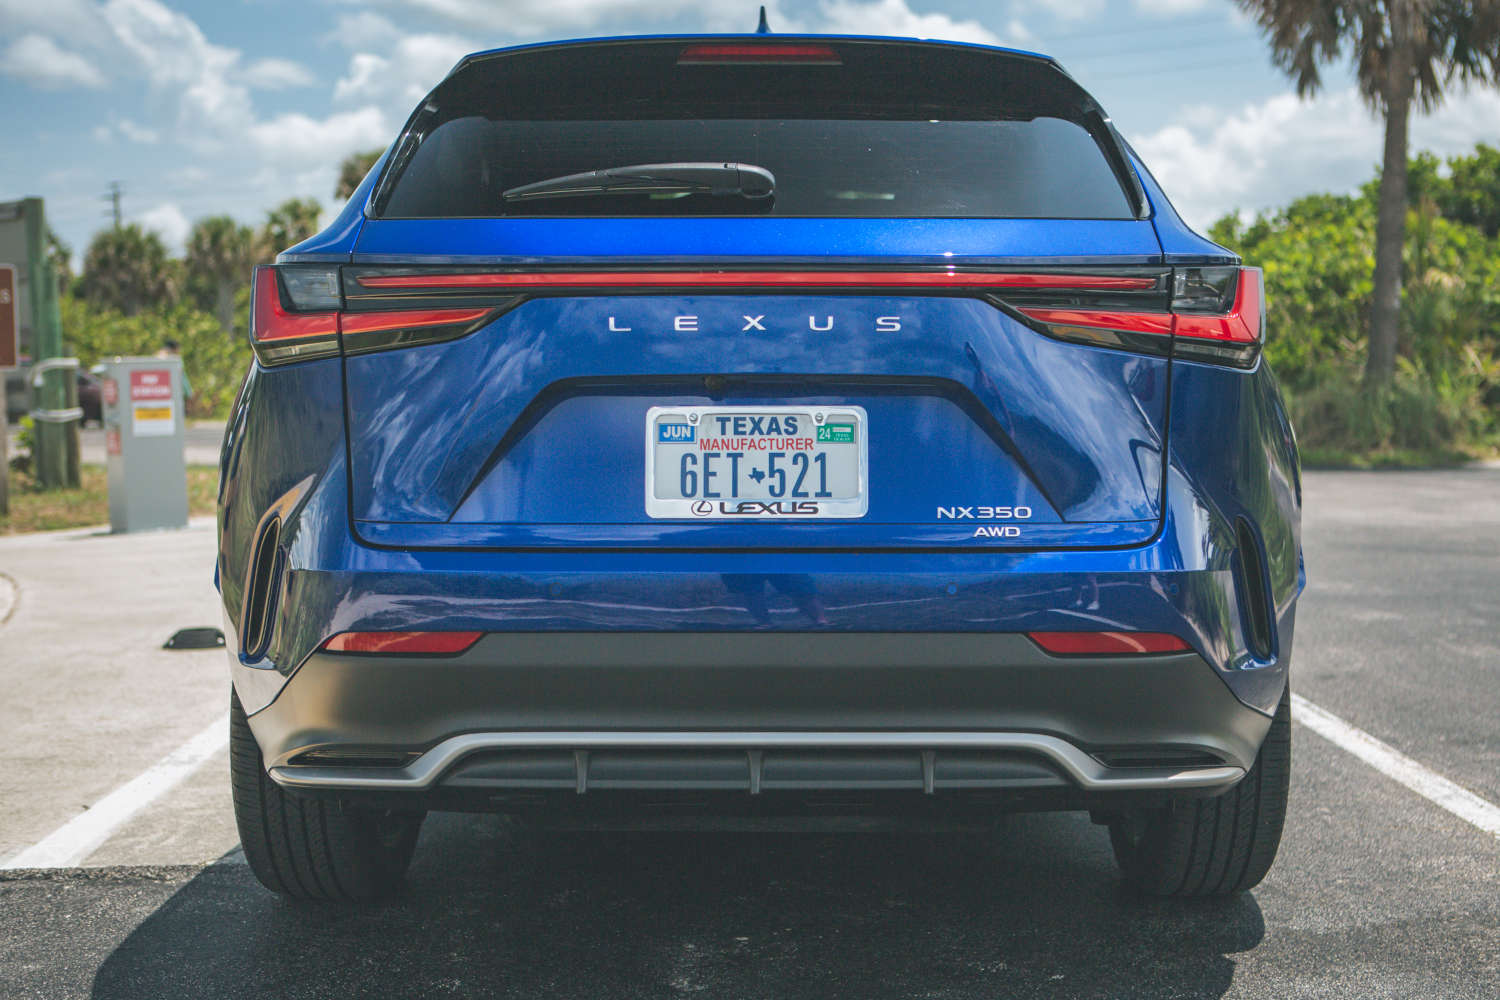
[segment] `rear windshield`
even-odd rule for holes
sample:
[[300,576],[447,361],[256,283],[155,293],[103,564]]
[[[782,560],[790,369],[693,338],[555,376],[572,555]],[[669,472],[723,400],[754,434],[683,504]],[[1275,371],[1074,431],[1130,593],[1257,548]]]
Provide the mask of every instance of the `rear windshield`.
[[[557,51],[497,58],[460,71],[435,92],[402,144],[379,206],[379,215],[397,218],[709,215],[759,214],[820,217],[1133,218],[1132,206],[1108,153],[1110,139],[1097,109],[1067,76],[1038,60],[930,46],[842,43],[837,66],[679,66],[682,43]],[[733,162],[764,168],[776,179],[773,198],[753,198],[722,192],[591,193],[506,200],[506,190],[571,174],[645,164]]]

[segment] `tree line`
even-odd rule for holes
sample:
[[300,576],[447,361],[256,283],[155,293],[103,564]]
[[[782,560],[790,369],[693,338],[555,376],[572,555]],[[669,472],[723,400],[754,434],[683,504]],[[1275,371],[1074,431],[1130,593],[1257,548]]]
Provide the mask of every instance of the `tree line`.
[[[185,304],[214,316],[226,334],[243,328],[239,299],[248,285],[254,266],[272,262],[277,253],[317,233],[322,206],[312,198],[292,198],[271,209],[260,226],[247,226],[224,214],[198,219],[189,231],[181,258],[173,258],[159,235],[133,223],[102,230],[88,243],[79,276],[71,275],[70,249],[49,232],[49,254],[59,272],[62,290],[95,307],[128,316]],[[342,164],[334,198],[348,199],[383,150],[375,150],[348,156]]]
[[1267,288],[1267,358],[1286,391],[1304,457],[1315,464],[1422,464],[1456,459],[1493,450],[1500,432],[1500,149],[1481,143],[1472,153],[1443,160],[1422,152],[1405,164],[1408,180],[1398,278],[1403,289],[1398,317],[1401,335],[1392,357],[1392,377],[1375,385],[1368,380],[1368,337],[1363,333],[1373,310],[1382,180],[1378,175],[1354,194],[1313,194],[1245,222],[1236,214],[1225,215],[1209,229],[1210,237],[1264,268]]

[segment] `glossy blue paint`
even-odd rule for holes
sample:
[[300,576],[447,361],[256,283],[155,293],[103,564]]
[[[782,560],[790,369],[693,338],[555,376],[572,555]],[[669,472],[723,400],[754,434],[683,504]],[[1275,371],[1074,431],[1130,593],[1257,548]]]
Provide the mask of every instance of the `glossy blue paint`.
[[[359,357],[252,369],[230,421],[222,464],[219,575],[230,632],[237,630],[253,531],[266,509],[300,488],[282,529],[287,575],[265,669],[284,679],[328,636],[343,630],[426,628],[508,631],[1016,631],[1077,628],[1170,631],[1187,639],[1244,702],[1269,714],[1284,687],[1303,575],[1299,533],[1301,494],[1295,441],[1269,368],[1245,371],[1050,341],[977,300],[941,297],[759,296],[753,314],[913,315],[918,323],[896,342],[854,336],[746,341],[716,324],[747,311],[748,296],[535,299],[462,341]],[[1149,220],[652,219],[366,220],[373,173],[327,230],[283,255],[285,261],[552,265],[710,260],[797,262],[1134,264],[1232,262],[1235,256],[1189,230],[1143,165],[1134,162],[1153,211]],[[637,507],[645,406],[658,399],[708,401],[676,383],[652,389],[651,379],[709,373],[806,375],[811,398],[858,402],[872,412],[872,468],[881,490],[860,524],[712,525],[649,523]],[[921,511],[957,485],[967,464],[999,502],[1032,503],[1031,545],[1004,549],[943,535]],[[1256,658],[1245,638],[1246,599],[1236,573],[1236,526],[1243,521],[1263,548],[1275,618],[1271,656]],[[517,444],[474,481],[500,439],[545,386],[605,374],[648,391],[559,392]],[[842,375],[908,376],[954,392],[886,393],[833,381]],[[599,319],[629,315],[653,335],[623,342],[604,335]],[[689,339],[663,335],[666,318],[691,308],[705,334]],[[597,507],[579,513],[564,498],[591,486]],[[787,390],[750,385],[747,398],[770,403]],[[567,444],[576,425],[595,428],[588,442]],[[1000,434],[981,433],[974,414],[992,416]]]
[[281,252],[276,259],[281,263],[344,263],[354,250],[365,219],[365,210],[380,175],[390,155],[388,148],[378,159],[339,212],[324,230]]
[[[650,405],[713,403],[699,377],[707,372],[741,378],[740,387],[718,401],[735,405],[814,402],[859,404],[869,411],[870,511],[859,523],[824,521],[794,529],[800,545],[884,544],[973,544],[974,523],[937,522],[937,506],[1025,504],[1036,512],[1006,545],[1075,544],[1073,525],[1087,537],[1092,522],[1138,522],[1108,535],[1116,545],[1147,538],[1158,520],[1167,360],[1065,343],[1045,337],[981,300],[952,297],[694,295],[563,297],[528,301],[474,335],[447,343],[349,358],[347,377],[353,516],[367,538],[365,522],[401,522],[378,533],[389,544],[416,544],[434,533],[404,529],[446,520],[449,543],[466,544],[460,524],[485,525],[486,544],[523,544],[536,537],[647,545],[692,533],[702,545],[785,545],[786,525],[761,522],[703,526],[647,519],[643,506],[645,414]],[[514,425],[529,428],[502,456],[496,449]],[[567,379],[610,378],[608,390],[567,383]],[[901,320],[899,332],[876,332],[881,317]],[[766,332],[745,332],[746,316],[759,318]],[[692,332],[676,329],[682,316],[693,317]]]
[[427,263],[468,261],[523,266],[544,263],[557,267],[605,257],[623,264],[634,262],[734,259],[741,263],[774,259],[782,263],[877,260],[887,263],[960,264],[1014,263],[1147,264],[1160,262],[1160,248],[1150,220],[802,218],[772,216],[713,218],[518,218],[438,220],[372,219],[365,223],[356,246],[357,260],[368,263],[420,260]]

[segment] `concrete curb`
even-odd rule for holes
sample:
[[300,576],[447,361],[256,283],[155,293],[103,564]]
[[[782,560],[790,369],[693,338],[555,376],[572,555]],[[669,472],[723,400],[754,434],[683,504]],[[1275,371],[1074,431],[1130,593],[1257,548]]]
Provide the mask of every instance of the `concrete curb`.
[[[109,523],[43,531],[23,532],[0,536],[0,550],[9,545],[19,545],[40,543],[50,540],[62,540],[70,538],[84,539],[91,537],[125,537],[113,534]],[[187,527],[182,529],[159,529],[163,532],[182,530],[198,530],[215,527],[218,517],[213,514],[202,514],[190,517]],[[138,532],[132,534],[150,534],[156,532]]]

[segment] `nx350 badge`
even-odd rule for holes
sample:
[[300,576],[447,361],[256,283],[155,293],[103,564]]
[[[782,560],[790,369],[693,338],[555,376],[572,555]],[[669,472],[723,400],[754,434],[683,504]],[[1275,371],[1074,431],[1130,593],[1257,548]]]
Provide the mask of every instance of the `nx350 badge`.
[[967,506],[937,507],[936,519],[1005,520],[1020,520],[1029,519],[1033,512],[1029,506],[1022,505],[1018,506]]
[[700,500],[692,505],[691,510],[696,516],[707,516],[716,513],[722,516],[805,516],[817,514],[820,506],[815,502],[808,501],[794,502],[777,502],[749,500],[730,502],[721,501],[715,504],[705,500]]

